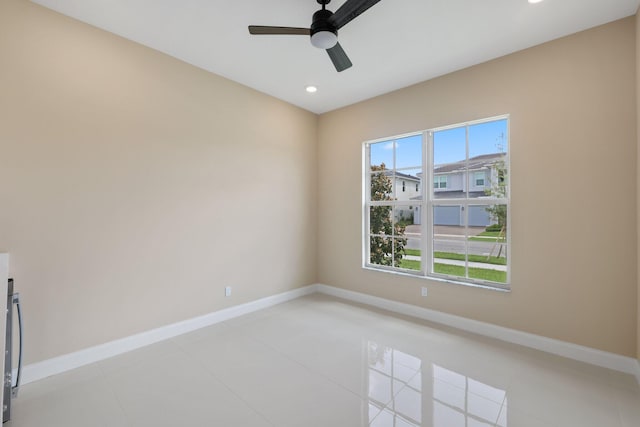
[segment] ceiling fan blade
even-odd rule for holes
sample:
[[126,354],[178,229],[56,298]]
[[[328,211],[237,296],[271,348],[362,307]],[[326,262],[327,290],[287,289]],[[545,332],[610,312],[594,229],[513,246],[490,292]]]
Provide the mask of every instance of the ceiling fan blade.
[[354,19],[381,0],[347,0],[334,14],[329,20],[333,24],[339,29]]
[[351,67],[352,63],[343,49],[338,42],[334,47],[326,50],[337,71],[340,72]]
[[248,27],[250,34],[255,35],[305,35],[310,36],[310,29],[306,28],[289,27],[269,26],[255,26],[253,25]]

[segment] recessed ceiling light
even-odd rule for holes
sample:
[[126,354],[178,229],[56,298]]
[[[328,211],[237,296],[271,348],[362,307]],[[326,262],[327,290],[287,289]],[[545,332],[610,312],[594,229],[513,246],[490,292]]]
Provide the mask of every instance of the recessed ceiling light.
[[317,88],[316,86],[308,85],[310,86],[306,86],[305,90],[309,93],[313,93],[317,92]]
[[527,1],[531,4],[535,4],[544,1],[542,0],[529,0]]

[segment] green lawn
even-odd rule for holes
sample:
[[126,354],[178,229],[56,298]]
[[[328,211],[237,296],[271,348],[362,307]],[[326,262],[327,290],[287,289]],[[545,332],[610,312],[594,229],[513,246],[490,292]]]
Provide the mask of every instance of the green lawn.
[[[506,272],[479,268],[469,268],[469,277],[471,278],[495,282],[502,283],[506,283]],[[444,264],[434,263],[434,267],[435,273],[450,275],[465,278],[465,270],[463,266],[459,266]]]
[[419,271],[421,268],[420,261],[415,260],[411,260],[403,259],[400,262],[399,267],[404,269],[415,270]]
[[469,238],[469,241],[488,241],[490,242],[495,241],[506,242],[505,236],[504,235],[500,236],[500,232],[498,231],[487,231],[480,233],[477,235]]
[[[469,267],[468,272],[470,278],[483,280],[500,283],[506,283],[506,272],[483,268]],[[464,278],[465,276],[465,267],[434,262],[434,273],[449,275]],[[468,255],[469,262],[478,262],[496,265],[506,265],[506,259],[492,256],[488,258],[481,255]],[[434,252],[434,259],[440,259],[465,260],[464,254],[444,252]],[[400,268],[419,271],[421,268],[421,262],[416,260],[401,259],[399,266]],[[420,256],[421,251],[414,249],[405,249],[405,255]]]
[[[483,280],[500,283],[506,283],[506,272],[487,269],[469,267],[469,276],[470,278]],[[449,265],[449,264],[434,263],[434,273],[449,275],[464,278],[465,276],[465,268],[462,266]],[[400,263],[399,267],[405,269],[419,271],[421,268],[420,261],[402,259]]]
[[406,255],[419,256],[421,255],[421,251],[417,249],[404,249],[404,251]]
[[480,233],[476,236],[496,237],[498,237],[500,236],[500,232],[498,231],[485,231]]

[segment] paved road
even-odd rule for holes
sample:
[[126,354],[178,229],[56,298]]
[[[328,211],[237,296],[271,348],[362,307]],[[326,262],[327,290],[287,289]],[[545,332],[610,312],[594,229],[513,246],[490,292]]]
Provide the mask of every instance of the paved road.
[[[440,226],[434,227],[434,251],[461,253],[465,253],[465,243],[468,243],[468,253],[476,255],[497,255],[499,249],[499,245],[503,245],[503,254],[506,249],[506,244],[501,244],[497,245],[494,241],[481,242],[483,241],[472,241],[466,242],[466,238],[464,234],[464,228],[460,227]],[[409,225],[405,231],[405,235],[408,239],[406,248],[411,249],[420,249],[421,226],[417,225]],[[469,227],[470,235],[474,236],[484,231],[484,227]]]
[[[499,248],[494,242],[477,242],[473,241],[469,242],[468,251],[469,254],[480,255],[497,255]],[[465,253],[465,241],[457,241],[449,240],[451,241],[436,240],[434,243],[434,251],[444,252]],[[420,249],[420,244],[419,240],[409,239],[405,248],[410,249]],[[501,244],[503,247],[503,253],[506,248],[506,244]]]

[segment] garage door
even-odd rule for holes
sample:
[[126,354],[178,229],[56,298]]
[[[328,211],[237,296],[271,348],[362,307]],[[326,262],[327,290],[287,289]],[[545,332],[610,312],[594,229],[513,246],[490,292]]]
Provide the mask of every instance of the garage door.
[[487,227],[491,222],[490,214],[486,210],[485,206],[469,206],[469,226],[480,226]]
[[461,226],[461,211],[460,206],[434,206],[434,225],[446,225]]

